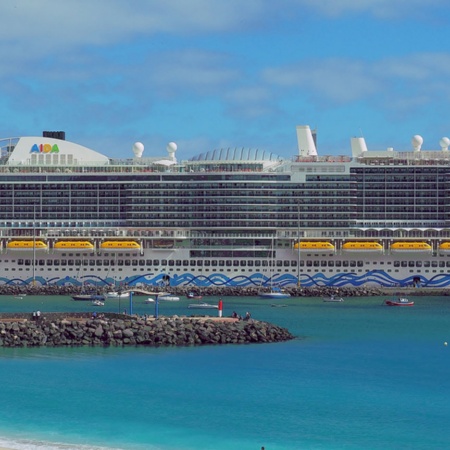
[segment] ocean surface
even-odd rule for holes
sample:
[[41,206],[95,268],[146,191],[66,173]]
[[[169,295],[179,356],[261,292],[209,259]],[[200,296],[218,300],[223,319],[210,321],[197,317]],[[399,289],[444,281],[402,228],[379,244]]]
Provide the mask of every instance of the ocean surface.
[[[169,348],[0,348],[0,446],[17,449],[58,449],[259,450],[330,449],[450,449],[450,344],[450,297],[413,297],[416,303],[413,307],[383,307],[381,297],[348,298],[342,303],[327,303],[318,298],[294,298],[279,300],[262,300],[256,297],[224,297],[224,314],[251,312],[252,316],[287,328],[298,337],[287,343]],[[82,311],[93,311],[90,302],[73,302],[70,297],[27,296],[22,298],[0,296],[0,311]],[[190,315],[187,305],[193,301],[182,298],[179,302],[160,302],[159,315]],[[95,311],[122,311],[131,308],[128,301],[114,299]],[[154,314],[154,306],[135,296],[133,300],[133,313]],[[216,302],[218,297],[207,297],[205,301]],[[271,307],[276,303],[286,307]]]

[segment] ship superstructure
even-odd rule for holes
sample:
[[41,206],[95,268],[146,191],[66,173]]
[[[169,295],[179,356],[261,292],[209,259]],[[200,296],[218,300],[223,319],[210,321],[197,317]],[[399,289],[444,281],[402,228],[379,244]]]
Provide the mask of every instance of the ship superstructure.
[[169,142],[165,157],[143,157],[144,146],[137,142],[129,159],[118,160],[65,140],[64,132],[46,133],[41,137],[12,138],[1,141],[0,179],[0,283],[126,285],[159,284],[209,286],[303,286],[416,285],[442,287],[450,285],[450,193],[449,138],[441,138],[439,150],[422,150],[423,138],[414,135],[411,151],[369,151],[363,138],[351,138],[351,156],[318,155],[315,136],[308,126],[298,126],[298,153],[288,160],[265,151],[240,148],[212,150],[182,162],[176,160],[176,144]]

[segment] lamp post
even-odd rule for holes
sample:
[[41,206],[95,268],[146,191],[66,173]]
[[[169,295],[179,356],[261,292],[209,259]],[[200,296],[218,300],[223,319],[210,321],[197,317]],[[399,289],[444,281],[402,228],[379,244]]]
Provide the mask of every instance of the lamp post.
[[298,200],[297,205],[297,252],[298,250],[297,259],[297,287],[300,287],[300,204]]
[[32,276],[32,282],[33,288],[36,280],[35,271],[36,249],[36,206],[37,205],[33,204],[33,249]]

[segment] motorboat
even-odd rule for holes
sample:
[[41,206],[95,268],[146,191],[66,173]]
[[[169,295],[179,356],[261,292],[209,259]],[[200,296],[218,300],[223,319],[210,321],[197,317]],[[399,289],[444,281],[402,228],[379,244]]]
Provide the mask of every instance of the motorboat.
[[104,301],[105,299],[106,298],[102,295],[94,294],[80,294],[72,296],[72,299],[76,301],[90,301],[97,300]]
[[189,304],[188,307],[190,309],[218,309],[218,305],[209,304],[205,302],[198,302],[200,303]]
[[171,295],[160,295],[162,296],[158,296],[158,300],[163,301],[179,301],[180,299],[180,297]]
[[143,302],[147,304],[154,303],[155,303],[155,299],[154,299],[151,297],[148,298]]
[[201,299],[204,297],[201,295],[197,294],[193,292],[189,292],[187,295],[187,298],[192,299]]
[[412,301],[405,297],[399,297],[398,299],[394,300],[386,300],[385,303],[386,305],[391,306],[412,306],[414,305],[414,301]]
[[323,301],[326,302],[342,302],[345,300],[341,297],[337,297],[333,295],[328,296],[330,297],[323,298]]
[[122,292],[110,291],[105,294],[105,297],[110,299],[129,298],[129,293],[127,292]]
[[92,299],[92,305],[95,306],[104,306],[105,302],[98,299],[94,299],[93,301]]

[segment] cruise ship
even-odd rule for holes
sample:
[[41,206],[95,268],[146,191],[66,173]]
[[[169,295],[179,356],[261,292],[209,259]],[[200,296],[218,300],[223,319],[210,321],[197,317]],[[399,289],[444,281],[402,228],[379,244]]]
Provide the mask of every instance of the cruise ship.
[[330,286],[424,286],[442,288],[450,286],[450,140],[443,136],[434,150],[424,149],[422,137],[416,134],[401,152],[391,148],[370,151],[363,137],[351,137],[347,156],[318,152],[317,133],[306,125],[296,126],[298,147],[288,159],[266,151],[242,148],[214,149],[178,163],[176,156],[177,145],[171,141],[162,157],[144,156],[144,145],[139,142],[132,144],[128,158],[117,159],[67,140],[63,131],[45,131],[42,135],[3,139],[0,143],[0,284],[28,285],[161,286],[297,287]]

